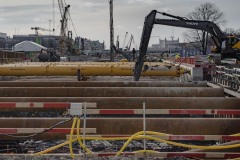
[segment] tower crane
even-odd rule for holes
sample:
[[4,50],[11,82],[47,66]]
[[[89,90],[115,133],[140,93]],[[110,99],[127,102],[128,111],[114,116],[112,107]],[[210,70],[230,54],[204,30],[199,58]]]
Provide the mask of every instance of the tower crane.
[[53,32],[53,30],[51,30],[39,27],[31,27],[32,30],[35,30],[35,34],[38,35],[39,35],[39,34],[38,30],[45,31]]
[[55,30],[51,30],[39,27],[31,27],[32,30],[35,30],[36,38],[35,42],[39,44],[41,44],[41,39],[40,39],[38,30],[45,31],[53,32]]

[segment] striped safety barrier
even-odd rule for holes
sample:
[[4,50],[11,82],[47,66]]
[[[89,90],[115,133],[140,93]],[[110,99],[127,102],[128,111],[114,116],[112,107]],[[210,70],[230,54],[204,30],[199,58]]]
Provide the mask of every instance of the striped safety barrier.
[[[146,114],[157,114],[178,115],[182,115],[186,114],[197,115],[240,115],[240,110],[233,109],[227,110],[229,109],[146,109]],[[0,109],[15,109],[13,108],[20,109],[67,109],[71,107],[73,103],[74,105],[79,104],[80,107],[82,103],[78,103],[60,102],[0,102]],[[144,113],[142,109],[93,109],[91,108],[96,108],[96,103],[87,103],[88,108],[86,114],[105,115],[129,115],[142,114]]]
[[[7,109],[12,108],[12,109],[16,108],[21,109],[31,109],[36,108],[41,109],[65,109],[70,108],[72,104],[76,105],[77,103],[80,107],[83,103],[78,103],[60,102],[0,102],[0,109]],[[92,103],[86,102],[87,108],[94,108],[96,107],[96,103]]]
[[[71,130],[71,128],[54,128],[50,130],[47,129],[49,128],[0,128],[0,134],[32,134],[39,133],[47,131],[46,133],[60,133],[69,134]],[[86,128],[85,131],[85,133],[90,134],[96,134],[96,128]],[[80,130],[80,133],[83,133],[84,129],[82,127]],[[77,130],[75,128],[74,132],[75,134]]]
[[[209,109],[146,109],[145,113],[148,114],[158,114],[177,115],[184,115],[188,114],[195,115],[240,115],[240,110],[235,110]],[[129,115],[142,114],[145,112],[141,109],[120,109],[122,110],[116,109],[88,109],[86,114],[106,115]]]
[[5,109],[12,108],[44,108],[46,109],[57,108],[55,109],[60,108],[68,108],[70,107],[70,103],[63,102],[59,103],[52,102],[54,103],[48,102],[41,103],[35,102],[16,102],[18,103],[12,102],[1,102],[0,104],[0,108],[2,109],[7,108]]

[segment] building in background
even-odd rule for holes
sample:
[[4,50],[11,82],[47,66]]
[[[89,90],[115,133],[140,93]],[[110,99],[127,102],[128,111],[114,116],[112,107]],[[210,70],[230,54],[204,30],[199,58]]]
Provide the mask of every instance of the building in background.
[[[179,42],[179,38],[175,40],[174,39],[168,40],[166,38],[163,40],[159,39],[159,43],[158,44],[154,44],[150,47],[148,48],[148,52],[151,53],[161,53],[165,52],[169,53],[170,56],[173,56],[178,53],[182,57],[186,57],[198,55],[201,55],[201,51],[197,48],[194,46],[199,46],[200,44],[199,42],[181,43]],[[208,46],[207,53],[210,53],[211,51],[211,46]]]
[[7,34],[5,33],[0,32],[0,50],[4,50],[6,44]]
[[168,40],[166,38],[163,40],[159,39],[159,43],[158,44],[154,44],[150,47],[148,49],[149,52],[161,52],[159,53],[164,52],[174,53],[178,52],[179,53],[181,49],[180,43],[179,42],[179,38],[175,40],[174,39]]
[[[24,41],[29,41],[34,42],[47,48],[51,48],[58,49],[59,47],[60,36],[50,35],[39,35],[35,34],[23,35],[12,35],[14,36],[11,38],[6,36],[8,35],[2,33],[0,39],[0,48],[3,50],[12,50],[12,47],[15,45]],[[104,42],[102,43],[98,40],[92,40],[85,38],[80,37],[76,37],[74,42],[72,39],[73,43],[73,46],[75,50],[81,50],[81,53],[83,50],[83,53],[88,54],[95,54],[103,52],[104,49],[105,51],[105,46]]]
[[25,41],[29,41],[34,42],[40,45],[43,45],[44,47],[51,48],[57,48],[57,46],[59,42],[60,36],[50,35],[42,35],[31,34],[27,35],[13,35],[12,41],[13,40],[16,44],[16,42],[19,43]]
[[6,39],[7,38],[7,34],[5,33],[0,32],[0,38],[2,39]]
[[86,54],[99,54],[97,53],[101,54],[105,49],[105,45],[103,41],[102,43],[98,40],[92,40],[85,38],[80,37],[76,37],[76,38],[75,42],[76,41],[79,48]]

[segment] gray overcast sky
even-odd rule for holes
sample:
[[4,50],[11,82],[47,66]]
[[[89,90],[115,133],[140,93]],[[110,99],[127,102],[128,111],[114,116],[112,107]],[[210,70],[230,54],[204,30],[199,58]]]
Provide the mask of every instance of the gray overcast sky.
[[[120,48],[121,46],[126,32],[130,33],[127,39],[128,42],[131,33],[134,35],[135,43],[139,46],[144,18],[151,10],[155,9],[159,11],[163,11],[175,15],[182,16],[186,16],[188,12],[192,11],[201,4],[205,2],[213,2],[219,9],[225,13],[225,19],[228,21],[225,27],[239,29],[240,27],[240,22],[239,18],[240,12],[239,5],[240,7],[240,0],[164,0],[114,0],[114,18],[115,40],[118,34],[120,37]],[[1,0],[0,13],[0,32],[4,32],[11,36],[16,33],[19,34],[30,34],[35,32],[29,28],[36,27],[49,28],[49,20],[53,20],[53,9],[52,0]],[[66,0],[66,3],[71,5],[70,10],[71,16],[78,35],[79,36],[95,40],[105,41],[108,49],[109,47],[109,7],[108,0]],[[169,39],[173,36],[183,41],[182,34],[186,29],[176,28],[168,26],[162,26],[156,25],[153,30],[152,36],[159,36],[163,39],[165,37]],[[60,19],[60,15],[58,7],[57,0],[55,0],[55,12],[56,34],[59,34]],[[158,37],[154,37],[150,40],[150,44],[158,42]],[[48,32],[43,32],[39,31],[43,34],[48,34]]]

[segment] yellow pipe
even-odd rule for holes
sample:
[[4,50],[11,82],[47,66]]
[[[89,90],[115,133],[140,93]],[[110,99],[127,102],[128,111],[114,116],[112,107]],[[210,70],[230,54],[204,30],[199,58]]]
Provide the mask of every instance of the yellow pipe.
[[[95,64],[97,63],[90,64],[92,63],[86,64],[66,64],[66,65],[55,63],[57,64],[51,63],[44,64],[22,64],[0,65],[0,76],[73,76],[77,75],[77,70],[79,69],[82,76],[133,76],[134,63],[127,63],[123,64],[119,63],[101,63]],[[179,76],[185,73],[185,70],[176,66],[165,65],[162,63],[145,63],[143,69],[142,76]]]

